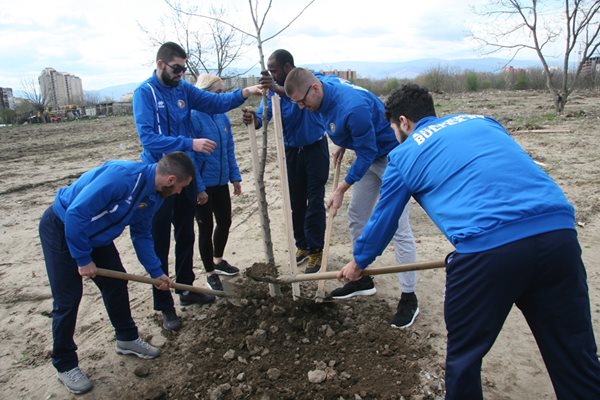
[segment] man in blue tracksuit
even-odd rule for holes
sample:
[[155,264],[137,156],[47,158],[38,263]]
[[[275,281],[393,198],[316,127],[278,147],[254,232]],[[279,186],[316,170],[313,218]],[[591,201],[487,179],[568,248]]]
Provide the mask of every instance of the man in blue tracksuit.
[[[267,105],[269,120],[272,116],[271,97],[276,94],[280,96],[281,113],[292,214],[293,231],[297,249],[296,259],[299,264],[308,258],[308,264],[305,273],[313,273],[319,271],[321,264],[326,218],[324,203],[325,187],[329,173],[329,153],[324,124],[320,116],[303,109],[294,104],[285,93],[283,86],[288,73],[295,67],[293,56],[286,50],[280,49],[273,52],[268,60],[268,71],[264,72],[260,82],[263,88],[269,89]],[[254,120],[255,128],[262,126],[264,105],[262,101],[256,113],[247,109],[244,113],[244,123],[249,124]]]
[[83,292],[82,277],[91,277],[100,290],[107,312],[116,334],[116,352],[122,354],[134,354],[142,358],[156,358],[161,352],[140,338],[131,315],[126,281],[96,276],[97,267],[124,272],[125,270],[113,241],[129,225],[131,239],[140,262],[152,277],[164,282],[156,289],[168,291],[172,281],[162,272],[160,259],[155,254],[151,231],[151,221],[163,198],[178,193],[191,182],[194,175],[193,163],[185,153],[175,152],[163,158],[156,164],[151,164],[128,161],[110,161],[85,173],[71,185],[59,190],[52,205],[45,212],[40,221],[39,232],[53,299],[52,323],[53,339],[52,363],[57,370],[58,377],[70,391],[77,394],[87,392],[92,388],[92,384],[78,366],[77,347],[73,339],[79,305]]
[[509,135],[497,121],[480,115],[459,114],[436,118],[432,96],[418,85],[406,85],[390,95],[386,103],[386,115],[402,144],[390,153],[379,203],[354,248],[354,259],[340,271],[340,278],[357,279],[383,250],[394,234],[397,218],[412,195],[456,249],[446,259],[445,319],[448,333],[446,368],[446,399],[482,399],[480,371],[483,357],[492,346],[513,304],[517,305],[527,320],[542,354],[558,399],[600,399],[600,366],[591,320],[586,274],[576,233],[574,210],[559,187]]
[[[353,242],[359,237],[370,216],[379,195],[382,179],[387,163],[387,154],[399,144],[389,123],[385,118],[383,104],[379,98],[367,90],[334,76],[316,76],[309,71],[302,68],[297,68],[289,72],[285,82],[285,92],[299,107],[317,113],[323,118],[329,137],[339,148],[333,151],[334,162],[339,162],[346,148],[355,151],[356,157],[345,178],[333,192],[328,202],[331,212],[335,212],[341,207],[344,193],[352,186],[352,195],[348,210],[348,216]],[[399,273],[399,280],[402,293],[396,313],[391,322],[392,328],[406,328],[412,325],[419,312],[416,294],[416,271]],[[395,259],[399,263],[410,263],[416,261],[416,246],[409,220],[408,205],[397,221],[399,226],[394,236]],[[376,291],[372,278],[364,275],[360,280],[349,282],[341,288],[336,289],[329,294],[335,299],[344,299],[358,295],[371,295]]]
[[[210,113],[222,113],[241,105],[249,95],[262,93],[257,85],[225,94],[215,94],[199,89],[182,79],[186,69],[187,55],[180,45],[168,41],[159,48],[156,59],[156,69],[150,78],[144,82],[135,90],[133,98],[133,113],[142,148],[141,159],[146,162],[155,162],[165,154],[176,151],[212,153],[217,145],[209,139],[192,137],[191,113],[193,109]],[[196,202],[196,184],[188,186],[181,194],[168,198],[154,217],[153,226],[153,234],[156,251],[162,263],[162,270],[168,275],[168,260],[172,223],[175,233],[175,262],[176,282],[186,284],[192,284],[195,278],[193,271],[194,217]],[[173,299],[170,292],[154,290],[154,309],[162,312],[164,329],[177,330],[182,324],[175,311]],[[180,304],[185,305],[196,303],[209,303],[214,301],[214,296],[185,292],[180,292]]]

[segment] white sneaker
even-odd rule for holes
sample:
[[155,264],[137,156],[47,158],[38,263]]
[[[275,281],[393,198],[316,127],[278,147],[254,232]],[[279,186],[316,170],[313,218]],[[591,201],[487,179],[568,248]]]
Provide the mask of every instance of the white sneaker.
[[90,391],[93,387],[92,383],[79,367],[76,367],[68,371],[62,372],[57,372],[57,377],[65,386],[71,393],[78,394],[82,394]]
[[160,349],[156,348],[145,341],[140,337],[132,341],[123,341],[117,340],[115,347],[117,354],[132,354],[145,359],[150,359],[157,358],[160,354]]

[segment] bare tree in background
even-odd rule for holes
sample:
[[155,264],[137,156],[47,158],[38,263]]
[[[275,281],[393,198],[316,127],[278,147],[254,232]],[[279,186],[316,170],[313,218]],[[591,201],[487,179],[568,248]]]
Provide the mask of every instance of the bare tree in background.
[[99,92],[95,91],[84,91],[84,101],[85,105],[92,106],[101,103],[101,98]]
[[204,29],[193,23],[197,20],[192,16],[198,8],[192,7],[184,10],[179,7],[175,8],[167,1],[165,2],[171,6],[172,14],[165,18],[161,18],[162,31],[157,33],[138,24],[140,28],[147,36],[152,46],[157,47],[167,41],[174,41],[181,45],[187,53],[188,57],[186,62],[188,69],[195,79],[202,73],[210,73],[224,77],[237,75],[228,73],[228,69],[241,56],[245,45],[245,36],[233,28],[218,21],[226,16],[225,8],[211,7],[209,15],[214,19],[203,23]]
[[[268,0],[265,9],[259,9],[259,0],[248,0],[251,18],[256,33],[248,32],[222,18],[183,10],[180,5],[170,0],[164,0],[168,5],[178,12],[193,16],[211,20],[225,25],[242,34],[256,43],[259,54],[259,61],[262,71],[266,71],[263,49],[263,44],[279,35],[292,25],[315,0],[311,0],[288,22],[279,29],[273,34],[265,38],[262,37],[262,32],[265,27],[267,17],[272,7],[273,0]],[[263,99],[265,106],[264,108],[262,132],[262,144],[259,168],[255,178],[258,184],[258,188],[257,199],[259,207],[260,217],[263,233],[267,262],[274,265],[274,254],[271,236],[270,221],[268,214],[268,204],[266,198],[266,194],[264,180],[264,174],[266,166],[268,142],[268,127],[269,123],[267,116],[268,110],[266,106],[266,92]]]
[[43,93],[35,78],[28,78],[21,81],[22,90],[24,98],[28,103],[30,103],[35,112],[40,115],[46,110],[50,103],[50,98],[49,93]]
[[[485,47],[492,49],[488,54],[503,50],[511,50],[513,60],[520,51],[531,50],[535,51],[544,69],[547,87],[553,96],[555,109],[558,114],[563,111],[568,98],[574,89],[583,67],[590,57],[597,51],[600,44],[599,36],[600,30],[600,0],[565,0],[559,10],[555,6],[561,2],[545,2],[534,0],[497,0],[490,3],[486,9],[477,12],[489,20],[485,25],[489,31],[479,37],[474,35]],[[564,39],[563,67],[557,80],[553,80],[553,72],[547,60],[550,56],[548,47],[553,43]],[[579,56],[575,70],[571,74],[569,67],[578,52]]]

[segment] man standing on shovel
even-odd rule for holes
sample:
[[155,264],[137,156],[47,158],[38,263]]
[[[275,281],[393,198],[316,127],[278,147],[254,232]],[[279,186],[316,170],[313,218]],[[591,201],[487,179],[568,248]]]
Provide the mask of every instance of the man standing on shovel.
[[456,114],[437,118],[431,94],[425,89],[411,83],[390,94],[386,104],[386,116],[402,144],[390,153],[379,202],[354,247],[354,259],[340,270],[339,277],[352,281],[360,278],[361,274],[385,248],[393,236],[398,218],[412,195],[456,249],[446,257],[446,285],[444,311],[447,330],[446,400],[482,399],[481,372],[482,359],[492,346],[514,303],[521,310],[537,342],[558,399],[600,399],[600,366],[592,324],[586,274],[577,237],[574,209],[558,186],[511,137],[497,121],[481,115]]
[[[269,91],[267,106],[268,118],[272,118],[271,98],[275,93],[281,97],[281,111],[292,214],[293,231],[297,249],[296,256],[297,264],[309,259],[304,273],[314,273],[320,270],[324,244],[324,236],[326,220],[324,203],[325,187],[329,172],[329,153],[324,124],[320,116],[302,109],[292,102],[285,93],[283,86],[288,73],[295,67],[293,56],[286,50],[280,49],[273,52],[268,60],[268,73],[264,73],[259,83]],[[262,126],[264,102],[261,102],[257,112],[244,109],[244,123],[248,126],[253,120],[256,128]]]
[[[348,216],[353,242],[359,237],[370,216],[379,195],[383,174],[386,168],[388,153],[399,144],[389,123],[385,120],[383,104],[379,98],[367,90],[334,76],[316,76],[306,69],[296,68],[289,72],[285,82],[285,92],[298,107],[319,114],[324,120],[328,136],[339,148],[333,152],[334,163],[339,162],[346,148],[355,150],[356,158],[345,178],[334,191],[328,202],[330,212],[335,213],[341,206],[345,192],[352,186],[352,195],[348,209]],[[393,328],[407,328],[413,324],[419,312],[417,298],[415,294],[416,280],[416,271],[399,273],[399,279],[402,292],[396,313],[391,322]],[[395,259],[399,263],[411,263],[416,261],[415,242],[409,222],[408,204],[397,218],[398,227],[394,236]],[[376,291],[373,279],[369,276],[364,276],[357,280],[349,282],[341,288],[336,289],[329,295],[334,299],[345,299],[359,295],[373,295]]]
[[83,286],[82,277],[91,278],[100,290],[109,318],[115,330],[116,341],[115,348],[118,354],[133,354],[141,358],[157,358],[161,351],[145,342],[139,335],[131,314],[126,281],[96,276],[97,267],[125,272],[118,252],[113,242],[129,225],[133,244],[139,260],[151,277],[163,281],[157,290],[168,291],[171,284],[170,278],[162,272],[160,261],[155,253],[151,233],[151,219],[164,198],[181,192],[183,188],[190,184],[195,173],[193,163],[185,153],[175,152],[163,157],[156,165],[129,161],[110,161],[85,173],[71,185],[59,190],[53,204],[44,212],[39,225],[39,234],[53,298],[52,323],[53,342],[52,363],[56,369],[58,378],[71,393],[80,394],[92,389],[92,383],[78,366],[77,347],[73,339],[79,305],[82,297]]

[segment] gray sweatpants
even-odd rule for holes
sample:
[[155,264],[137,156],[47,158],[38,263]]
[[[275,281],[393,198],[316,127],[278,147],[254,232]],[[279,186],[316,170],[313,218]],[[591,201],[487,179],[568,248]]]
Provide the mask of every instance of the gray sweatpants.
[[[382,177],[387,165],[387,157],[379,157],[371,166],[365,175],[358,181],[352,185],[352,194],[348,210],[348,214],[349,226],[352,237],[353,243],[357,240],[371,215],[379,196],[382,183]],[[394,245],[395,255],[396,262],[400,264],[416,262],[416,248],[415,241],[409,221],[409,204],[408,202],[399,220],[398,228],[393,237],[392,241]],[[410,293],[415,291],[416,285],[416,271],[398,273],[401,291],[405,293]]]

